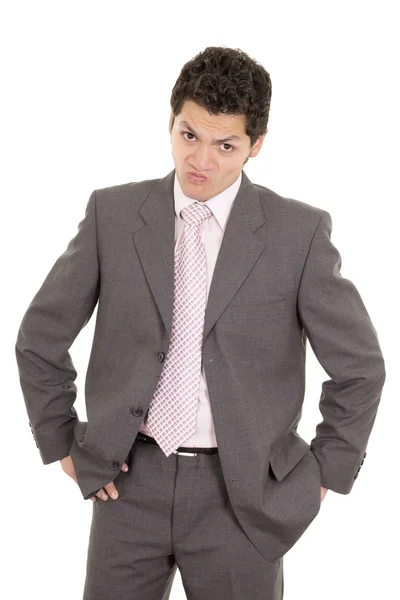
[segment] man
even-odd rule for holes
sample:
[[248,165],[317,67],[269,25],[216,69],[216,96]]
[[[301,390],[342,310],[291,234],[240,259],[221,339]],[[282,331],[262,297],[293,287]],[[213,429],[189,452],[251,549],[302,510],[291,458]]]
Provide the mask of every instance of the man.
[[[169,128],[175,168],[166,177],[98,189],[91,194],[83,220],[65,252],[58,258],[24,315],[15,345],[21,384],[33,434],[45,465],[60,459],[63,469],[77,482],[84,498],[94,500],[84,600],[168,599],[177,566],[188,598],[228,600],[277,600],[283,597],[283,558],[315,518],[328,489],[348,495],[364,461],[385,378],[385,367],[376,332],[354,283],[340,275],[341,257],[330,239],[332,224],[328,211],[278,194],[249,180],[242,166],[259,153],[266,135],[272,84],[264,68],[239,50],[211,46],[184,65],[172,92]],[[307,339],[330,378],[322,384],[320,407],[323,418],[310,445],[297,433],[305,391],[305,364]],[[77,391],[69,347],[99,305],[85,388],[88,422],[80,421],[73,406]]]

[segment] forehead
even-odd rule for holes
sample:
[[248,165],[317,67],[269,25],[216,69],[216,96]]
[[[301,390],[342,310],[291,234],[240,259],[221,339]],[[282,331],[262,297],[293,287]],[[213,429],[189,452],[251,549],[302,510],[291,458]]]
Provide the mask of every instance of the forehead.
[[245,131],[245,117],[243,114],[233,115],[229,115],[222,113],[210,115],[208,111],[193,101],[185,101],[183,105],[180,113],[177,117],[179,125],[200,133],[207,133],[210,129],[212,134],[216,134],[218,138],[229,136],[233,139],[239,140],[243,140],[247,137]]

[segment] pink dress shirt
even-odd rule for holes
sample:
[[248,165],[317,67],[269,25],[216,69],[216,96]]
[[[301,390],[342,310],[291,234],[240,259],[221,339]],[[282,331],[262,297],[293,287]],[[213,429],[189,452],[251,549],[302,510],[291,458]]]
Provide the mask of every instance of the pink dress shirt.
[[[233,203],[241,184],[242,171],[236,181],[224,191],[205,202],[213,213],[211,217],[200,225],[200,235],[205,248],[207,275],[207,299],[209,294],[210,285],[226,225]],[[185,447],[214,447],[218,445],[216,439],[208,393],[205,371],[202,364],[200,380],[196,431],[180,446]],[[174,187],[175,227],[175,252],[183,236],[184,222],[180,215],[182,208],[196,201],[184,195],[175,172]],[[147,426],[147,414],[140,427],[139,431],[153,437],[151,431]]]

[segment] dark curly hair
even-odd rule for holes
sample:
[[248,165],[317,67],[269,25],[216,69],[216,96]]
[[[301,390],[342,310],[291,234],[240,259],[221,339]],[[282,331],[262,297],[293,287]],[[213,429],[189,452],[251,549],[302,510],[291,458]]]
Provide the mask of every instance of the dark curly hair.
[[246,123],[246,133],[250,138],[252,147],[258,138],[266,132],[269,114],[272,88],[269,73],[257,62],[239,49],[209,46],[184,65],[171,93],[170,105],[174,116],[179,114],[185,101],[190,100],[208,110],[209,114],[225,113],[231,115],[244,114]]

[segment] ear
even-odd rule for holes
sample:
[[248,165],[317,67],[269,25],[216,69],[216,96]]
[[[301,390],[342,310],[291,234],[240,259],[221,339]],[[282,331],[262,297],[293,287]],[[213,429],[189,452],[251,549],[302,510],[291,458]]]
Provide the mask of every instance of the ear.
[[171,111],[169,123],[169,132],[171,135],[172,131],[172,130],[174,122],[174,115],[172,111]]
[[251,152],[249,156],[252,157],[256,157],[259,152],[260,151],[263,144],[263,142],[268,131],[268,128],[267,128],[264,134],[259,137],[255,143]]

